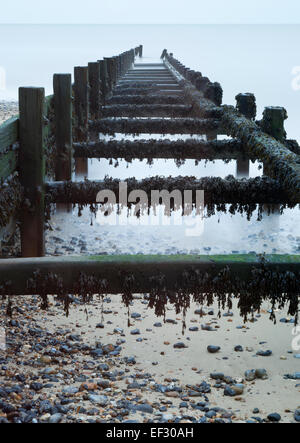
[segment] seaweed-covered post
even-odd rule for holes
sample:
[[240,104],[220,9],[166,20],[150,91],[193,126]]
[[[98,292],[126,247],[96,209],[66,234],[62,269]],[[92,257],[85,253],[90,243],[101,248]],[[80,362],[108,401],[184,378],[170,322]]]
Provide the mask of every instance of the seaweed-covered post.
[[100,73],[101,87],[102,105],[105,105],[107,95],[108,91],[108,79],[107,68],[107,64],[106,60],[101,60],[99,61],[100,67]]
[[113,63],[112,58],[104,58],[105,62],[106,60],[107,74],[108,91],[109,93],[112,91],[113,87]]
[[[238,111],[250,120],[254,121],[257,113],[256,100],[255,95],[251,93],[241,93],[236,96],[236,107]],[[242,157],[237,160],[237,173],[236,171],[237,178],[246,177],[248,179],[250,170],[250,163],[248,159]]]
[[[74,67],[74,77],[75,81],[74,88],[75,119],[75,137],[76,141],[80,142],[84,142],[88,140],[88,130],[89,108],[89,92],[88,71],[88,67]],[[82,177],[87,175],[88,170],[88,166],[87,159],[76,159],[75,164],[75,170],[76,176]]]
[[261,122],[261,126],[264,132],[270,135],[279,141],[284,142],[286,139],[286,132],[284,128],[284,121],[288,118],[286,109],[282,107],[266,107],[263,114],[263,119]]
[[71,180],[72,174],[72,85],[71,74],[54,74],[53,80],[54,100],[55,127],[56,149],[57,154],[56,156],[55,177],[56,181]]
[[24,190],[24,202],[21,220],[21,251],[23,257],[41,257],[45,255],[44,226],[44,199],[45,165],[44,142],[44,105],[45,95],[44,88],[23,87],[19,89],[19,115],[20,147],[20,180]]
[[90,89],[90,99],[89,103],[90,107],[90,118],[93,120],[97,120],[100,116],[100,110],[101,104],[100,100],[101,96],[100,81],[100,62],[93,62],[88,64],[89,83]]

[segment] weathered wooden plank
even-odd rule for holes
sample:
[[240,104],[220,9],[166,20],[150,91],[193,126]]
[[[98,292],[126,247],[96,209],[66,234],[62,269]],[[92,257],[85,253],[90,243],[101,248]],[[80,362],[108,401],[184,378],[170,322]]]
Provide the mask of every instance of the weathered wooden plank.
[[[253,283],[253,270],[262,268],[261,260],[255,255],[249,254],[247,255],[200,255],[190,256],[186,255],[160,256],[135,255],[107,256],[50,257],[26,259],[14,259],[0,260],[0,285],[10,281],[11,285],[7,287],[6,294],[20,295],[45,293],[45,282],[50,273],[56,276],[56,283],[52,278],[53,285],[47,284],[47,290],[50,295],[62,290],[68,293],[78,293],[79,289],[78,283],[81,275],[95,278],[95,293],[99,292],[99,284],[101,280],[106,282],[106,293],[124,294],[124,287],[126,276],[130,276],[131,280],[130,290],[136,293],[153,291],[153,278],[160,274],[164,279],[164,289],[175,291],[189,289],[201,292],[201,286],[192,288],[194,282],[186,280],[187,275],[208,275],[212,278],[217,277],[226,269],[228,275],[227,284],[237,278],[242,284]],[[266,271],[295,273],[295,276],[300,274],[300,255],[266,255],[264,265]],[[35,281],[33,273],[39,270],[39,278]],[[209,291],[204,282],[203,292]],[[27,284],[31,281],[31,285]]]
[[243,156],[243,145],[237,140],[220,140],[206,141],[193,139],[172,141],[167,139],[163,140],[125,140],[100,140],[96,142],[82,143],[74,143],[74,157],[103,158],[126,158],[132,160],[133,158],[144,159],[142,158],[152,159],[156,158],[175,159],[181,160],[184,159],[195,159],[199,160],[204,159],[212,160],[219,159],[237,159],[241,160]]
[[[127,187],[128,194],[135,190],[143,191],[148,200],[148,208],[153,202],[153,191],[167,191],[171,193],[176,190],[183,195],[184,191],[190,191],[192,194],[193,202],[196,203],[196,191],[204,191],[204,195],[205,205],[216,204],[235,204],[240,205],[271,204],[289,204],[289,199],[287,194],[276,181],[267,177],[238,180],[231,176],[225,179],[217,177],[206,177],[199,179],[192,177],[165,177],[157,176],[138,180],[134,178],[129,178],[125,180]],[[46,184],[46,188],[50,202],[57,203],[92,204],[97,202],[97,196],[100,191],[112,191],[115,195],[117,203],[123,203],[120,193],[120,184],[122,180],[107,178],[106,179],[97,181],[91,181],[87,180],[80,182],[51,182]]]
[[191,115],[192,111],[192,106],[188,105],[176,105],[160,104],[152,105],[154,104],[146,105],[123,105],[119,104],[114,106],[112,105],[106,106],[102,108],[102,117],[119,117],[123,116],[130,117],[187,117]]
[[44,256],[45,252],[44,231],[44,189],[45,167],[44,140],[44,115],[45,97],[43,88],[19,88],[19,95],[20,119],[20,180],[24,190],[24,198],[25,204],[22,212],[21,229],[21,245],[23,257],[39,257]]
[[148,118],[143,119],[133,118],[105,118],[97,121],[90,121],[89,127],[91,131],[96,131],[103,134],[108,134],[112,135],[116,133],[131,134],[139,134],[143,133],[154,134],[205,134],[210,131],[219,130],[219,133],[222,133],[221,128],[220,121],[215,119],[179,118],[175,119],[159,118]]
[[18,153],[16,148],[15,150],[11,150],[4,154],[0,154],[0,180],[5,179],[9,176],[16,170],[18,162]]
[[90,100],[89,98],[90,104],[90,119],[98,119],[100,116],[101,97],[100,82],[100,62],[92,62],[88,64],[89,82],[90,89],[89,94]]
[[74,98],[75,106],[74,104],[75,114],[75,139],[78,141],[86,141],[88,137],[88,129],[89,107],[89,95],[88,72],[88,67],[74,67],[74,76],[75,80],[74,89],[75,96]]
[[3,123],[0,127],[0,153],[5,152],[8,147],[14,144],[18,141],[19,137],[19,120],[18,116],[11,118]]
[[71,74],[55,74],[53,78],[54,98],[55,131],[56,145],[56,157],[55,174],[56,180],[70,180],[72,176],[72,93]]

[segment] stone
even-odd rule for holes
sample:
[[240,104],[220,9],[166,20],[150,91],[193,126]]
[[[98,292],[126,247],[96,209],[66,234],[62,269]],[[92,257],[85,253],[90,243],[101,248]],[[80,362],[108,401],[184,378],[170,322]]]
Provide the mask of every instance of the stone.
[[79,392],[79,389],[76,387],[71,386],[69,387],[64,388],[62,392],[64,393],[62,394],[73,395],[74,395]]
[[300,423],[300,409],[297,409],[294,414],[294,417],[295,421]]
[[256,355],[258,356],[267,357],[271,356],[272,355],[272,351],[270,350],[265,351],[261,350],[259,351],[258,351]]
[[49,423],[53,424],[60,423],[62,421],[63,417],[63,415],[59,413],[52,415],[49,419]]
[[234,350],[236,352],[243,352],[244,350],[242,346],[239,345],[235,347]]
[[256,377],[256,378],[265,380],[269,378],[268,377],[267,370],[265,369],[256,369],[255,373]]
[[188,347],[183,343],[183,342],[179,342],[173,345],[174,349],[183,349]]
[[222,373],[211,373],[210,376],[213,380],[223,380],[224,376],[224,374]]
[[131,331],[131,335],[140,335],[140,330],[138,329],[133,330]]
[[269,421],[273,422],[277,422],[281,421],[281,416],[277,413],[271,413],[273,414],[269,414],[267,418],[268,418]]
[[153,414],[153,407],[151,405],[147,404],[140,404],[142,405],[138,405],[133,408],[137,411],[150,414]]
[[221,347],[217,346],[213,346],[211,345],[207,347],[207,351],[210,353],[215,354],[213,353],[218,353],[221,349]]
[[88,396],[88,400],[92,402],[93,403],[95,403],[100,406],[106,406],[108,402],[108,398],[107,397],[102,395],[97,395],[91,394],[89,395]]
[[226,386],[226,388],[224,390],[224,396],[235,397],[237,395],[235,390],[228,386]]
[[247,370],[245,373],[245,377],[246,381],[254,381],[256,378],[256,372],[253,368],[252,370]]
[[242,395],[244,392],[244,388],[245,388],[243,384],[236,384],[231,386],[231,389],[235,391],[236,395]]
[[189,330],[191,332],[198,332],[199,330],[199,328],[195,326],[196,327],[190,327]]

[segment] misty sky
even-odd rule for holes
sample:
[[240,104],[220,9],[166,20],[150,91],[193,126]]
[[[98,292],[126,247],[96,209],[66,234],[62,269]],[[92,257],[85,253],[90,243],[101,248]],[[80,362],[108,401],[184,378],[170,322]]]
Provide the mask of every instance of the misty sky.
[[300,23],[300,0],[294,0],[198,0],[77,0],[52,0],[48,1],[34,0],[12,0],[1,2],[0,15],[0,23],[94,23],[105,24],[120,23],[129,24],[134,23],[138,24],[181,23],[185,24],[200,23]]

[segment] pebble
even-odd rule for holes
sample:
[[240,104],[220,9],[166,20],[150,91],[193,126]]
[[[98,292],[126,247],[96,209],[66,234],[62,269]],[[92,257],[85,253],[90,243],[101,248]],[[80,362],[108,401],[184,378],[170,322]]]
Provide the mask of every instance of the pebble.
[[272,351],[270,350],[265,351],[261,350],[259,351],[258,351],[256,355],[258,356],[267,357],[271,356],[272,355]]
[[242,346],[239,345],[235,347],[234,350],[236,352],[243,352],[244,350]]
[[141,333],[139,329],[136,329],[131,331],[131,335],[140,335]]
[[108,402],[108,398],[107,397],[102,395],[97,395],[91,394],[89,395],[88,396],[88,400],[92,402],[93,403],[95,403],[100,406],[106,406]]
[[174,349],[182,349],[187,348],[187,344],[186,346],[183,342],[179,342],[173,345]]
[[211,345],[207,347],[207,351],[210,353],[215,354],[213,353],[218,353],[221,349],[221,347],[217,346],[213,346]]
[[62,420],[63,419],[63,415],[59,413],[52,415],[49,419],[49,423],[54,424],[60,423]]
[[147,404],[143,404],[135,406],[135,410],[141,412],[151,414],[153,414],[153,407],[151,405]]
[[277,422],[281,421],[281,416],[277,413],[271,413],[273,414],[269,414],[267,418],[268,418],[269,421],[273,422]]
[[300,409],[297,409],[294,414],[294,418],[296,422],[300,422]]

